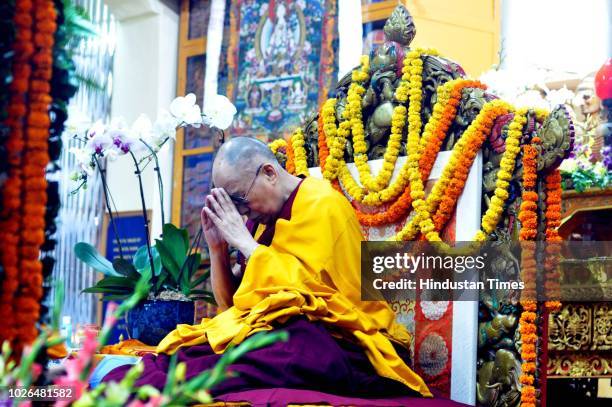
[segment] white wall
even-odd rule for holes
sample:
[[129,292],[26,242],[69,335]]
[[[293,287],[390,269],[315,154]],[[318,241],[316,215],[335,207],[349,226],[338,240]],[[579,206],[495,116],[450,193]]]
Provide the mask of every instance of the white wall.
[[580,77],[598,69],[610,55],[612,45],[610,36],[611,14],[611,0],[502,0],[502,45],[505,56],[501,68],[516,70],[546,69],[561,72],[575,73]]
[[[171,101],[176,95],[179,19],[178,11],[159,0],[107,0],[108,5],[118,21],[117,42],[114,64],[111,118],[122,116],[131,124],[142,112],[154,120],[160,108],[168,108]],[[130,156],[124,156],[109,164],[108,183],[118,211],[140,210],[141,206],[138,182],[134,172],[134,166]],[[151,163],[143,174],[146,207],[153,210],[152,229],[152,238],[161,234],[161,215],[156,176]],[[161,171],[164,179],[164,207],[167,223],[170,219],[173,145],[165,146],[159,155]]]

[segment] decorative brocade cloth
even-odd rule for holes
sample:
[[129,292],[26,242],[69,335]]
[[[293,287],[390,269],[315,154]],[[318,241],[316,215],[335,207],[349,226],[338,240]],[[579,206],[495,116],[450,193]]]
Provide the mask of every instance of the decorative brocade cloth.
[[[348,363],[339,343],[356,343],[376,372],[370,380],[379,380],[379,376],[397,382],[426,397],[433,397],[424,382],[400,357],[395,347],[407,349],[411,339],[406,329],[395,321],[395,315],[387,303],[374,301],[362,302],[360,282],[360,244],[362,237],[358,221],[349,202],[326,181],[306,177],[288,200],[276,222],[268,245],[260,244],[249,258],[242,280],[233,298],[234,305],[211,319],[205,318],[199,325],[180,325],[157,346],[158,353],[171,354],[180,350],[179,357],[186,361],[192,359],[200,361],[187,368],[192,375],[211,366],[219,357],[209,353],[221,354],[230,343],[238,344],[253,333],[274,329],[299,316],[302,325],[307,320],[319,329],[326,328],[324,346],[299,338],[291,340],[288,345],[291,352],[284,351],[281,356],[271,354],[280,344],[253,352],[264,352],[266,357],[261,359],[249,354],[246,360],[268,361],[262,364],[257,374],[247,372],[247,379],[265,387],[291,387],[303,385],[318,390],[326,383],[334,383],[330,391],[354,389],[340,377],[350,377],[351,366],[336,368],[334,364]],[[157,359],[145,355],[145,371],[142,383],[162,383],[168,356],[159,355]],[[316,370],[319,360],[334,360],[332,365],[321,364],[329,369]],[[333,342],[330,332],[336,337],[344,338],[343,342]],[[370,387],[358,381],[369,394]],[[224,386],[232,386],[232,381],[241,379],[230,379]],[[106,377],[119,378],[114,371]],[[345,370],[339,377],[335,369]],[[317,357],[312,360],[305,358],[309,354]],[[260,231],[260,237],[266,235],[266,231]],[[303,345],[295,348],[295,341]]]

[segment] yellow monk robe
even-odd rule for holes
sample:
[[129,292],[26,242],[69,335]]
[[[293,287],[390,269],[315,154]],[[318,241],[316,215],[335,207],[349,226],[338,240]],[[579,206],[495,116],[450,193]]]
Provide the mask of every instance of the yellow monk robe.
[[432,396],[424,381],[401,360],[389,339],[408,347],[411,339],[405,328],[396,322],[392,309],[384,302],[360,300],[360,245],[362,234],[355,214],[349,202],[326,181],[307,177],[300,186],[293,202],[290,220],[278,219],[270,247],[261,245],[256,248],[248,261],[243,278],[233,298],[234,305],[211,319],[203,319],[199,325],[180,325],[158,344],[157,352],[173,354],[178,348],[208,343],[216,353],[222,353],[230,343],[238,344],[255,332],[272,329],[271,321],[284,322],[292,316],[302,315],[309,319],[322,321],[345,336],[358,342],[379,375],[399,381],[426,397]]

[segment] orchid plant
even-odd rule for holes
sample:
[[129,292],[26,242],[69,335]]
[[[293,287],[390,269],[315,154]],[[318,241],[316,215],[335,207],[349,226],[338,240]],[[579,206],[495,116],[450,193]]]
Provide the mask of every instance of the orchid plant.
[[203,125],[223,131],[230,126],[236,113],[236,107],[224,95],[215,95],[208,108],[202,112],[196,102],[196,95],[191,93],[185,96],[179,96],[172,101],[168,110],[162,109],[154,123],[147,115],[142,114],[129,126],[123,118],[119,117],[112,120],[109,125],[104,125],[101,121],[97,121],[83,134],[78,134],[73,137],[83,142],[81,147],[72,147],[69,151],[75,155],[79,170],[73,173],[71,178],[75,181],[80,182],[79,188],[86,187],[88,178],[93,176],[101,158],[106,158],[113,162],[119,156],[130,154],[139,155],[139,164],[152,159],[170,139],[175,140],[176,132],[179,128],[192,126],[198,128]]
[[[197,104],[195,93],[175,98],[171,103],[168,110],[162,110],[154,122],[147,116],[142,114],[129,126],[122,118],[113,119],[108,126],[99,121],[95,122],[90,128],[73,136],[83,145],[69,149],[75,156],[79,169],[70,177],[79,184],[73,193],[86,188],[88,179],[93,176],[97,169],[100,175],[107,209],[120,257],[119,262],[114,262],[106,278],[121,279],[122,297],[131,293],[140,275],[148,275],[150,287],[155,291],[165,288],[172,288],[187,295],[197,293],[211,299],[209,293],[198,292],[195,283],[200,284],[202,279],[192,279],[199,262],[199,257],[194,261],[193,250],[198,247],[201,237],[201,230],[191,246],[183,241],[187,231],[181,229],[171,235],[166,231],[177,231],[171,224],[166,224],[163,208],[163,185],[157,153],[171,140],[175,140],[177,130],[186,127],[199,127],[203,125],[218,129],[221,133],[230,126],[236,113],[236,107],[224,95],[215,95],[203,113]],[[125,154],[133,160],[136,175],[138,179],[146,240],[146,247],[138,251],[148,259],[148,273],[139,273],[147,268],[143,265],[131,264],[125,260],[111,205],[113,201],[106,179],[106,164]],[[144,188],[141,173],[151,161],[155,163],[160,199],[161,218],[163,234],[161,240],[156,239],[157,247],[151,246],[149,228],[149,223],[144,196]],[[82,254],[85,243],[80,242],[74,247],[78,257],[82,260],[91,265],[87,259],[98,261],[99,255],[90,253],[93,247],[86,247],[85,260]],[[173,271],[171,278],[164,279],[165,274],[160,274],[159,258],[161,254],[164,270]],[[166,246],[182,248],[165,256],[159,251]],[[103,292],[104,287],[94,287],[95,292]],[[106,284],[110,282],[102,280],[101,283]],[[188,259],[191,263],[186,267]]]

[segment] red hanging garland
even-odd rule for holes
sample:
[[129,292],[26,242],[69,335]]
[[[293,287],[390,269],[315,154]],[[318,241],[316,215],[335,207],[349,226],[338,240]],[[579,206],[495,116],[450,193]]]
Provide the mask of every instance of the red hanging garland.
[[558,243],[563,240],[559,235],[557,230],[561,222],[561,196],[562,192],[561,183],[561,176],[558,168],[548,174],[545,179],[546,203],[545,219],[546,223],[546,250],[544,266],[545,276],[545,288],[549,301],[545,301],[545,306],[548,311],[555,311],[561,308],[561,304],[557,299],[560,293],[559,282],[560,276],[558,270],[558,260],[561,249]]
[[520,317],[520,331],[522,343],[521,351],[522,363],[522,373],[519,379],[522,385],[521,394],[521,407],[536,407],[536,400],[535,377],[537,354],[537,328],[535,324],[537,318],[536,285],[536,252],[535,241],[537,234],[537,207],[538,195],[536,191],[537,179],[537,150],[535,146],[540,140],[536,136],[530,145],[523,145],[523,190],[519,216],[521,227],[519,238],[522,242],[521,273],[525,286],[522,295],[526,298],[520,301],[523,310]]
[[9,86],[10,94],[10,101],[6,123],[10,129],[10,133],[6,146],[9,153],[8,158],[10,167],[9,176],[3,187],[3,211],[0,215],[0,244],[2,248],[0,252],[0,260],[4,269],[4,273],[0,293],[0,341],[6,340],[13,341],[16,336],[16,317],[13,302],[19,286],[19,253],[21,218],[20,210],[23,205],[22,194],[22,158],[25,146],[24,135],[24,120],[27,113],[27,93],[29,88],[31,72],[30,60],[34,51],[32,27],[32,16],[33,6],[31,0],[17,0],[15,4],[14,24],[15,28],[15,40],[13,44],[14,55],[12,72],[13,80]]
[[29,93],[29,109],[25,134],[25,147],[22,165],[22,196],[25,204],[22,209],[21,238],[19,270],[19,295],[15,299],[14,306],[15,316],[19,323],[16,338],[19,344],[31,344],[39,334],[36,325],[39,318],[40,304],[43,294],[42,264],[39,259],[40,246],[44,243],[45,214],[47,198],[45,170],[49,162],[48,147],[48,133],[50,124],[49,107],[52,99],[49,93],[52,74],[54,35],[56,28],[56,11],[52,0],[36,0],[34,9],[35,31],[34,38],[35,52],[32,58],[32,66],[31,85]]

